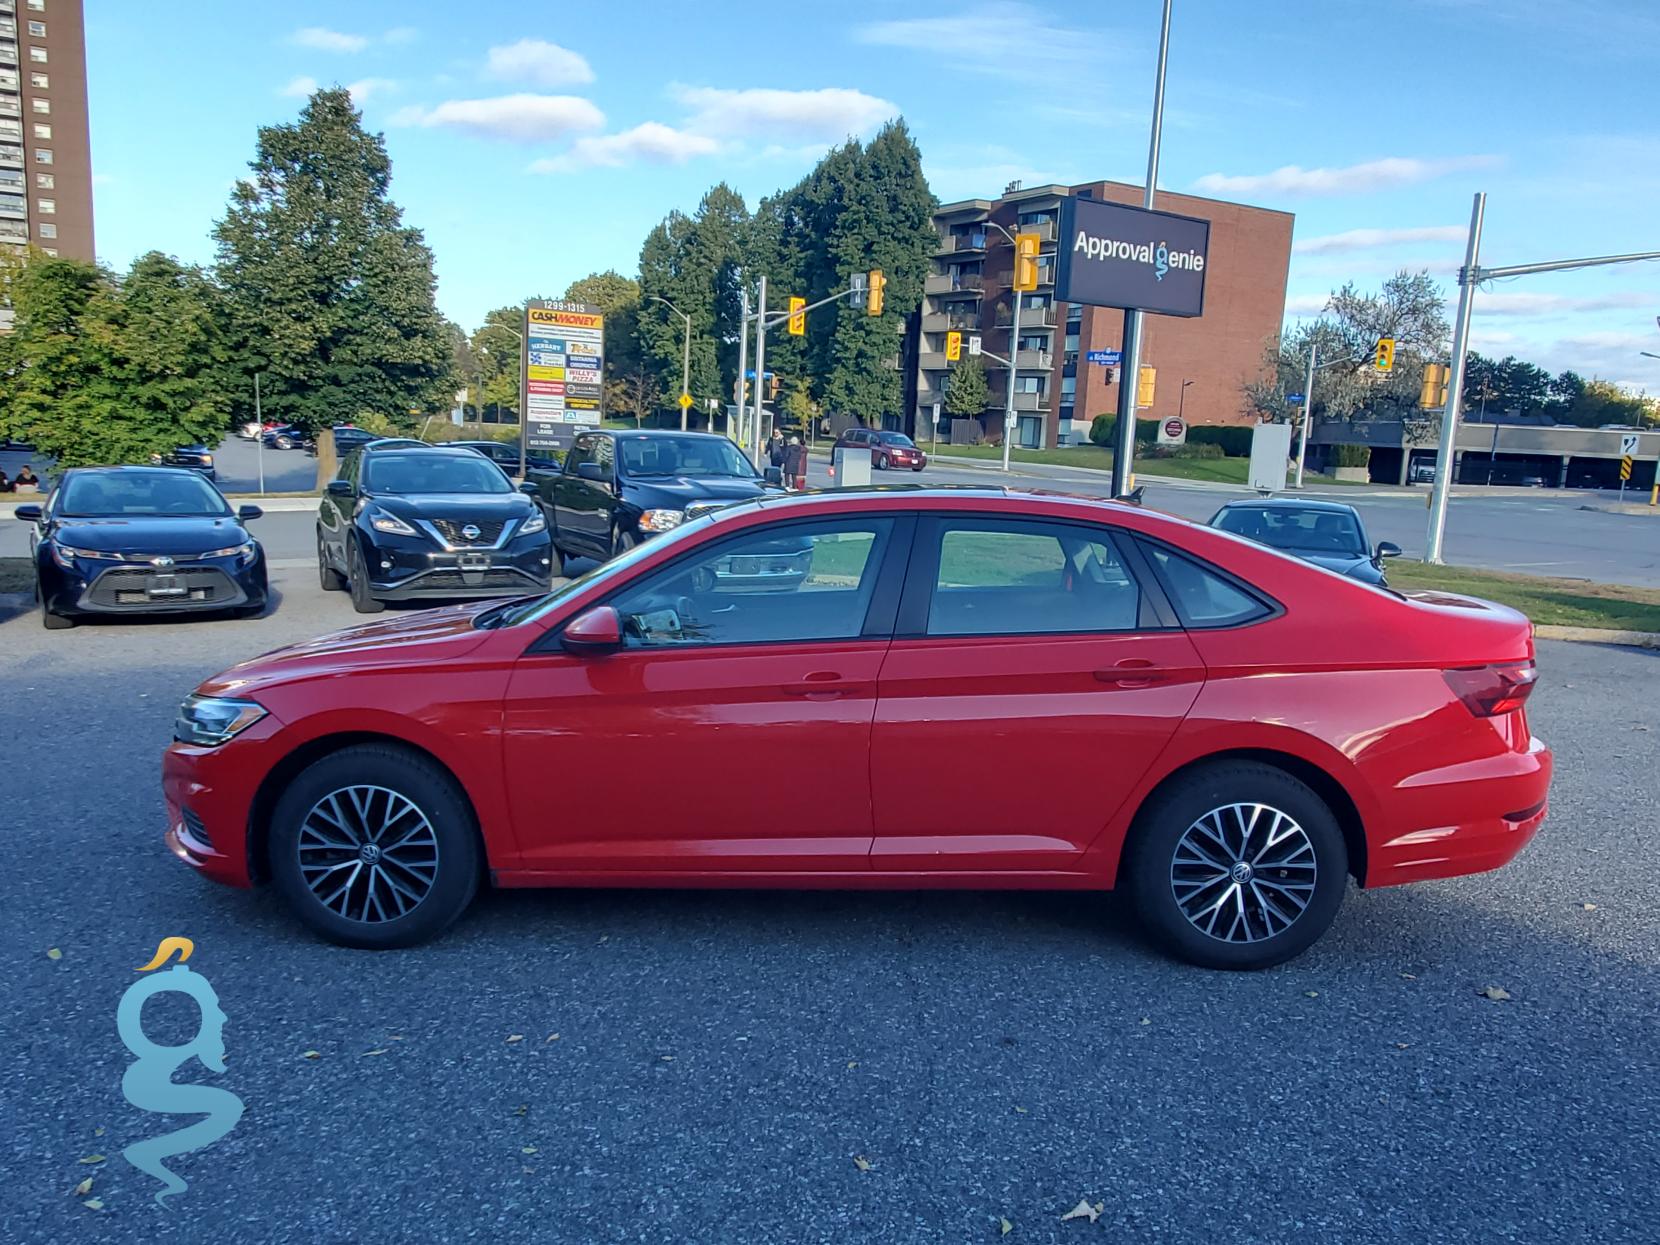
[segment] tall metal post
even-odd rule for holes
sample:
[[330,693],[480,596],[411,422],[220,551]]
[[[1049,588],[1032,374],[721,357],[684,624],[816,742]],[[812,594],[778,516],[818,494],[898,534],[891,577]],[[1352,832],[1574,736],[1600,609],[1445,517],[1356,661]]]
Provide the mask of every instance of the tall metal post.
[[[689,316],[682,315],[684,322],[683,370],[682,396],[689,395],[689,355],[691,328],[691,320]],[[680,406],[681,416],[681,431],[685,432],[688,428],[688,420],[689,408],[683,401]]]
[[254,379],[256,414],[256,423],[259,429],[256,438],[259,484],[259,493],[263,496],[266,490],[263,456],[264,433],[261,402],[260,375],[255,372]]
[[1456,452],[1457,427],[1466,367],[1466,356],[1473,297],[1478,276],[1479,252],[1485,206],[1485,192],[1478,192],[1474,195],[1464,268],[1459,271],[1460,296],[1454,327],[1447,399],[1443,414],[1440,444],[1425,545],[1425,562],[1436,564],[1442,562],[1442,546]]
[[[1143,313],[1139,310],[1126,311],[1119,388],[1117,441],[1112,468],[1111,491],[1115,497],[1127,492],[1133,464],[1143,322]],[[1147,173],[1142,207],[1153,209],[1159,165],[1166,72],[1172,0],[1164,0],[1159,47]]]
[[[1011,444],[1015,429],[1015,399],[1021,313],[1022,292],[1016,288],[1013,292],[1014,304],[1012,316],[1011,336],[1002,451],[1002,469],[1006,472],[1010,470],[1011,454]],[[1018,268],[1019,261],[1017,248],[1015,263]]]
[[1301,425],[1294,487],[1301,489],[1304,483],[1304,471],[1308,433],[1311,421],[1313,392],[1318,348],[1317,340],[1311,339],[1310,352],[1305,381],[1303,409]]
[[747,365],[748,347],[749,292],[747,278],[741,278],[740,283],[740,334],[736,389],[731,406],[726,409],[737,411],[738,417],[735,421],[728,416],[727,437],[741,443],[743,416],[743,387]]
[[758,280],[758,307],[756,327],[755,380],[754,394],[755,394],[751,452],[752,463],[759,470],[761,460],[761,445],[763,426],[763,388],[765,381],[764,361],[767,303],[767,278],[763,273]]

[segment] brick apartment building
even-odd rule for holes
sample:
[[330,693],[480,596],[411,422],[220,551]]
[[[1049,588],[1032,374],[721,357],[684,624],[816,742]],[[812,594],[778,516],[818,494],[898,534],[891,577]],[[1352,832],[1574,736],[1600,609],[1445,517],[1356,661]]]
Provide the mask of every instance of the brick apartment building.
[[90,261],[94,259],[93,208],[82,0],[0,0],[0,245],[18,249],[34,244],[48,254]]
[[[1070,195],[1140,206],[1142,188],[1112,181],[1073,186],[1012,187],[996,200],[974,199],[943,205],[934,218],[941,240],[925,285],[912,385],[914,426],[925,438],[936,402],[943,403],[951,365],[946,361],[946,333],[952,329],[981,335],[985,349],[1016,361],[1016,443],[1030,448],[1084,442],[1094,415],[1116,412],[1118,370],[1086,362],[1087,351],[1121,348],[1125,313],[1114,308],[1057,304],[1054,297],[1057,216],[1063,197]],[[1240,387],[1262,373],[1265,347],[1281,333],[1293,226],[1289,213],[1160,191],[1156,208],[1211,222],[1203,316],[1192,318],[1146,315],[1141,363],[1156,369],[1155,400],[1142,419],[1182,414],[1194,424],[1247,423]],[[1038,289],[1023,297],[1019,343],[1011,343],[1013,246],[997,225],[1012,233],[1035,232],[1042,238]],[[1009,369],[986,361],[992,404],[980,422],[990,440],[1000,437]]]

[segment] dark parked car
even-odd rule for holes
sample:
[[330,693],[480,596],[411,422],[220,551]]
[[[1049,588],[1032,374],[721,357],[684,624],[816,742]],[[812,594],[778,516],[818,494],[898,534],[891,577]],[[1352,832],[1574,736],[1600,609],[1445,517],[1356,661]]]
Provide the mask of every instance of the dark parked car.
[[1344,503],[1291,499],[1234,501],[1222,507],[1209,521],[1210,526],[1254,540],[1363,582],[1385,587],[1383,560],[1400,555],[1400,547],[1390,542],[1381,542],[1374,548],[1370,545],[1359,512]]
[[312,433],[290,424],[280,424],[267,428],[262,435],[262,441],[265,446],[281,450],[302,449],[315,449],[315,439]]
[[267,601],[267,573],[263,550],[242,525],[262,514],[258,506],[243,505],[233,511],[222,495],[192,470],[161,467],[115,467],[67,469],[44,505],[19,505],[15,516],[32,524],[31,545],[44,626],[50,630],[71,627],[78,616],[223,611],[251,617],[263,611]]
[[730,502],[757,498],[777,484],[777,468],[762,476],[733,442],[719,435],[662,430],[594,431],[578,436],[559,473],[538,475],[536,482],[539,497],[549,514],[558,555],[606,560],[657,534],[678,527],[684,520]]
[[379,439],[378,435],[350,424],[334,425],[332,430],[337,454],[343,455],[351,450],[369,442]]
[[836,447],[864,446],[869,448],[873,467],[881,471],[893,467],[921,471],[927,464],[927,455],[906,435],[899,432],[856,427],[844,430],[834,443]]
[[[520,474],[521,445],[516,441],[508,442],[489,440],[457,441],[445,443],[451,447],[468,449],[485,456],[510,474]],[[539,455],[533,453],[526,456],[524,465],[528,470],[558,472],[561,468],[561,461],[556,458]]]
[[380,612],[387,601],[423,598],[454,599],[520,594],[548,589],[553,561],[547,523],[537,503],[516,489],[501,470],[470,451],[427,446],[381,450],[373,443],[348,453],[321,502],[317,530],[319,577],[324,590],[348,587],[358,613]]
[[198,444],[177,447],[166,454],[151,454],[150,461],[152,465],[185,468],[200,472],[209,480],[216,480],[216,472],[213,453],[207,446]]

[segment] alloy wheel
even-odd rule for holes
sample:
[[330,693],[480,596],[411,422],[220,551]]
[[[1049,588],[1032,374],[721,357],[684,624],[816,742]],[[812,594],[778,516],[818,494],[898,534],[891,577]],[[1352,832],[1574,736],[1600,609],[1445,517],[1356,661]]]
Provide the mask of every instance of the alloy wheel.
[[1188,922],[1205,935],[1226,943],[1255,943],[1282,934],[1296,923],[1313,900],[1318,874],[1317,854],[1306,830],[1289,814],[1262,803],[1235,803],[1216,808],[1193,821],[1176,845],[1170,869],[1170,884],[1177,907]]
[[431,892],[438,874],[439,852],[437,836],[428,815],[410,799],[383,786],[355,785],[336,789],[316,801],[301,823],[297,847],[301,879],[323,908],[353,922],[376,924],[398,919],[413,911]]

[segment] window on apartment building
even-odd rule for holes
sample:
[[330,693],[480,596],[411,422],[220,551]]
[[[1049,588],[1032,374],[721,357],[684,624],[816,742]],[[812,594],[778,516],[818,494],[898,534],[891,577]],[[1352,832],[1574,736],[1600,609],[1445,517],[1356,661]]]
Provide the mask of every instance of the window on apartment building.
[[1032,350],[1043,351],[1049,348],[1049,339],[1047,334],[1024,334],[1020,337],[1018,348],[1022,350]]
[[48,190],[55,189],[55,175],[44,173],[36,173],[35,180],[37,189],[41,189]]
[[57,226],[52,223],[41,223],[37,225],[38,236],[45,238],[57,238]]
[[22,139],[22,123],[16,120],[0,119],[0,137],[15,139]]
[[1035,376],[1021,376],[1016,379],[1015,389],[1016,393],[1042,393],[1042,378]]
[[52,137],[52,126],[48,123],[34,123],[33,128],[33,137],[38,140],[50,140]]
[[37,199],[37,209],[40,214],[48,215],[55,214],[55,199]]
[[1068,331],[1064,339],[1064,350],[1068,352],[1075,353],[1080,349],[1080,336],[1078,332],[1074,331]]
[[30,77],[30,83],[32,87],[39,89],[50,89],[49,74],[38,72],[31,72]]
[[55,248],[42,248],[44,254],[49,257],[55,258],[59,256],[59,251]]
[[0,213],[22,216],[26,214],[26,205],[22,195],[0,193]]
[[38,114],[49,114],[51,110],[50,100],[36,97],[31,99],[31,105],[32,111]]
[[1063,403],[1069,403],[1073,400],[1076,390],[1076,376],[1062,377],[1061,384],[1061,398]]
[[46,37],[46,28],[44,22],[36,21],[28,21],[28,32],[30,36],[43,38]]
[[36,148],[34,155],[37,163],[44,164],[53,164],[53,151],[49,149]]
[[48,63],[48,53],[46,48],[38,46],[31,45],[29,49],[29,60],[35,63]]
[[27,0],[27,6],[31,11],[42,12],[45,10],[45,0]]

